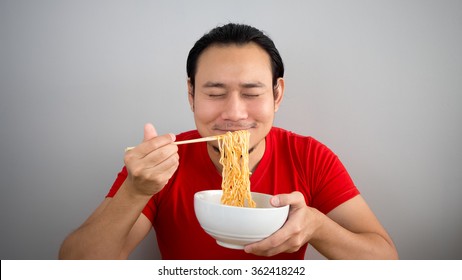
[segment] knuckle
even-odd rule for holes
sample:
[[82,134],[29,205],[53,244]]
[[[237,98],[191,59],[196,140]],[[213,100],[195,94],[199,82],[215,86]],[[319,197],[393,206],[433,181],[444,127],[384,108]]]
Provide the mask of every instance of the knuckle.
[[129,152],[125,153],[125,154],[123,158],[125,165],[128,165],[131,161],[132,163],[133,155]]
[[300,247],[304,245],[304,239],[302,235],[300,234],[298,234],[289,240],[289,247],[292,252],[293,252],[297,251]]
[[173,155],[175,156],[172,156],[168,158],[168,162],[169,166],[177,166],[179,163],[179,159],[177,155]]
[[303,228],[303,225],[299,223],[295,223],[294,225],[293,223],[293,229],[294,235],[298,235],[302,232]]
[[153,139],[149,141],[148,142],[149,148],[152,150],[156,150],[160,148],[160,146],[156,138]]
[[160,159],[164,159],[168,157],[169,155],[168,151],[166,150],[168,149],[163,148],[165,149],[158,149],[157,151],[157,155]]
[[133,176],[131,177],[138,178],[142,177],[143,173],[143,169],[137,166],[133,166],[129,171],[129,173]]
[[155,185],[163,187],[166,184],[168,180],[164,173],[159,173],[156,172],[155,174],[154,172],[150,178],[150,181],[154,183]]
[[298,247],[292,247],[288,248],[287,252],[289,253],[293,253],[298,251],[300,247],[296,246]]
[[297,191],[295,191],[294,194],[295,194],[295,198],[300,201],[305,201],[305,197],[304,196],[301,192]]
[[157,150],[157,157],[161,160],[166,160],[172,158],[177,152],[177,147],[174,145],[168,145],[170,146],[165,146]]

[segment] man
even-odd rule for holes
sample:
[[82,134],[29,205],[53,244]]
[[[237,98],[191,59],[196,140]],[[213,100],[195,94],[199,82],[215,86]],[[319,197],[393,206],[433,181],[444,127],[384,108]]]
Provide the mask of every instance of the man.
[[[162,257],[166,259],[252,259],[263,258],[286,259],[303,259],[308,243],[329,259],[394,259],[398,257],[393,242],[367,205],[339,160],[328,148],[311,137],[301,136],[273,126],[274,116],[280,105],[284,94],[284,67],[279,53],[271,40],[259,30],[246,25],[228,24],[214,29],[197,41],[189,54],[187,64],[189,102],[194,115],[197,130],[186,132],[176,136],[170,134],[158,136],[152,124],[145,125],[143,142],[125,154],[125,166],[117,178],[107,197],[82,226],[65,239],[60,251],[60,258],[70,258],[109,259],[126,258],[154,226]],[[246,246],[244,250],[235,250],[221,247],[202,230],[194,214],[193,197],[195,192],[208,189],[219,189],[221,185],[221,172],[220,157],[216,142],[201,143],[177,146],[171,142],[220,134],[242,129],[250,131],[249,167],[252,172],[251,181],[251,191],[273,194],[272,204],[276,206],[291,205],[288,219],[282,228],[266,239]]]

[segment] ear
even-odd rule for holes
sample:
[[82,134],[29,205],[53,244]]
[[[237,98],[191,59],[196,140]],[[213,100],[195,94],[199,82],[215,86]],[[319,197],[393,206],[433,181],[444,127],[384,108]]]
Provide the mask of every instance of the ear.
[[191,82],[190,78],[189,77],[187,81],[188,93],[188,99],[192,112],[194,112],[194,88]]
[[274,89],[275,96],[274,105],[274,111],[277,112],[281,103],[283,99],[284,93],[285,83],[283,78],[278,78],[276,86]]

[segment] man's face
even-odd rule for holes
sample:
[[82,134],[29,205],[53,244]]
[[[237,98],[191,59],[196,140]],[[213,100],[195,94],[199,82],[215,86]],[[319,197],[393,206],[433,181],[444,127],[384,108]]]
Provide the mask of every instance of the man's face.
[[212,46],[206,49],[199,57],[195,79],[195,86],[193,96],[191,87],[189,83],[189,101],[194,114],[196,126],[202,137],[206,136],[223,134],[228,131],[249,130],[250,134],[250,148],[256,147],[262,142],[272,126],[275,114],[282,99],[284,83],[282,79],[278,79],[278,84],[275,90],[278,95],[274,98],[270,57],[262,48],[253,43],[240,46],[235,45],[217,46]]

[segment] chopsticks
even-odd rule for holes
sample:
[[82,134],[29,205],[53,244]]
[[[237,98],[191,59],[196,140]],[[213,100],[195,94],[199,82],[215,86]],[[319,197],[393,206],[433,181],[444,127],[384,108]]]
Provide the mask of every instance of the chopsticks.
[[[203,142],[212,141],[220,139],[223,135],[215,135],[217,136],[212,136],[200,138],[188,140],[173,142],[172,144],[178,145],[185,144]],[[125,149],[125,153],[126,152],[133,149],[135,147],[128,147]]]
[[185,144],[201,142],[204,142],[218,140],[223,135],[215,135],[217,136],[212,136],[201,138],[194,139],[181,141],[174,142],[172,143],[178,145]]

